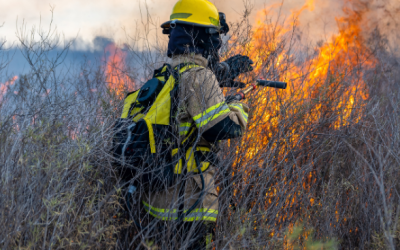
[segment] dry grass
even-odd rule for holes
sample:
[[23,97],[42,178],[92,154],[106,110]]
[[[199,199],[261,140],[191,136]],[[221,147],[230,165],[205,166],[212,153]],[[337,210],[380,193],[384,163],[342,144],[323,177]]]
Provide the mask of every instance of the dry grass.
[[[220,185],[220,212],[215,243],[216,249],[234,249],[297,248],[318,249],[339,247],[343,249],[395,249],[400,247],[399,203],[400,151],[400,68],[398,60],[386,50],[385,38],[374,33],[371,41],[364,44],[377,63],[367,67],[362,62],[354,64],[350,70],[347,65],[333,65],[335,73],[319,79],[318,88],[314,88],[311,95],[301,95],[308,90],[307,78],[285,79],[297,83],[284,95],[273,90],[261,91],[247,101],[251,107],[249,130],[243,139],[230,141],[224,144],[221,153],[221,183],[228,181],[230,189]],[[63,59],[69,48],[51,27],[46,31],[40,28],[30,33],[20,29],[20,48],[31,68],[29,73],[21,76],[8,90],[0,102],[0,179],[1,183],[0,204],[0,249],[112,249],[122,245],[136,249],[143,248],[152,249],[154,236],[149,228],[139,233],[134,224],[121,215],[120,183],[112,163],[114,159],[110,153],[113,121],[121,114],[121,100],[108,87],[106,72],[101,64],[94,66],[83,63],[77,68],[64,66]],[[307,68],[306,61],[287,56],[280,67],[275,67],[277,58],[296,47],[292,36],[277,37],[274,29],[265,31],[264,49],[274,52],[265,56],[263,70],[252,76],[279,79],[291,72],[294,60],[299,67]],[[132,51],[138,60],[143,60],[142,69],[147,75],[162,59],[158,54]],[[235,53],[251,31],[244,20],[234,32],[236,39],[226,53]],[[366,89],[357,89],[351,110],[344,108],[350,100],[342,97],[360,80],[366,83],[368,99],[360,98]],[[166,247],[174,244],[169,235],[171,228],[162,234]],[[133,215],[144,223],[147,217],[137,208]],[[49,56],[51,51],[61,47],[65,49],[56,56]],[[337,120],[347,120],[338,127]],[[129,65],[120,72],[129,72]],[[0,50],[5,55],[8,51]]]

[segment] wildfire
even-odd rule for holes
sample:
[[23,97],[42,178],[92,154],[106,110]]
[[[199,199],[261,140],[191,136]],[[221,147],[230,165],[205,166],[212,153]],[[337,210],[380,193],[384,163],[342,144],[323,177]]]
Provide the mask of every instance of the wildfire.
[[118,47],[113,43],[111,43],[105,48],[105,52],[109,54],[106,63],[105,73],[106,75],[106,81],[110,90],[114,92],[118,97],[122,99],[124,97],[125,93],[131,91],[135,88],[135,84],[133,80],[129,77],[128,70],[125,63],[126,58],[127,54],[122,49]]
[[[232,43],[233,50],[237,53],[245,53],[256,63],[255,71],[253,77],[270,79],[270,75],[279,75],[279,79],[272,79],[289,82],[287,91],[268,89],[262,89],[250,98],[249,104],[253,105],[252,114],[253,119],[248,126],[248,130],[243,141],[240,146],[245,155],[238,156],[235,164],[239,172],[244,172],[244,176],[250,175],[251,171],[239,165],[253,163],[265,167],[264,156],[259,156],[258,152],[265,150],[266,146],[270,147],[269,152],[277,152],[275,161],[284,161],[289,151],[300,144],[303,135],[320,124],[323,119],[329,118],[329,122],[324,122],[329,129],[338,130],[352,123],[356,123],[362,118],[362,108],[368,96],[368,90],[364,79],[363,70],[374,67],[376,61],[366,44],[362,34],[362,22],[363,12],[344,8],[345,16],[336,18],[339,30],[329,41],[321,44],[315,50],[313,55],[301,60],[296,59],[295,47],[290,44],[294,22],[279,26],[273,23],[266,22],[265,18],[272,15],[274,6],[260,11],[257,15],[258,19],[252,33],[251,41],[242,46]],[[277,169],[278,178],[275,183],[271,183],[269,190],[266,194],[264,205],[266,209],[275,206],[277,189],[279,183],[293,186],[292,190],[302,190],[286,194],[285,204],[276,216],[275,223],[280,223],[298,218],[302,210],[319,202],[311,192],[311,187],[316,181],[312,171],[306,176],[288,177]],[[305,10],[313,11],[315,7],[312,0],[308,0],[304,6],[298,10],[293,10],[291,20],[296,20]],[[276,135],[282,132],[282,126],[287,132],[283,139],[276,140]],[[293,183],[297,179],[302,180],[302,185],[296,188]],[[308,199],[307,204],[298,204]],[[294,119],[289,122],[289,117]]]
[[[284,91],[277,91],[262,89],[253,97],[254,102],[253,117],[257,117],[257,121],[249,124],[249,132],[247,136],[246,143],[254,141],[256,145],[249,150],[249,157],[253,156],[259,149],[268,143],[269,138],[276,132],[279,120],[289,116],[302,116],[302,127],[294,126],[289,144],[294,146],[300,137],[299,133],[319,120],[324,113],[328,112],[337,114],[335,120],[332,120],[331,126],[338,129],[346,125],[350,122],[357,122],[362,115],[360,111],[354,108],[369,97],[361,68],[373,67],[375,60],[364,43],[360,29],[362,13],[352,11],[345,8],[346,17],[337,18],[339,33],[332,37],[331,41],[323,44],[316,50],[316,56],[312,56],[300,63],[296,62],[294,54],[286,49],[284,43],[292,30],[291,24],[286,27],[263,22],[262,18],[270,15],[272,9],[265,9],[258,13],[258,20],[253,32],[251,42],[242,47],[234,47],[234,50],[240,51],[244,50],[256,64],[255,75],[267,77],[272,72],[279,76],[281,81],[288,81],[288,89]],[[295,20],[305,9],[314,10],[313,1],[309,0],[300,10],[292,11]],[[331,101],[335,106],[325,106],[322,99]],[[286,102],[285,115],[282,116],[282,107],[285,107]],[[259,143],[260,137],[265,143]],[[285,153],[282,148],[281,154]]]
[[11,86],[12,86],[18,78],[18,76],[15,76],[8,81],[4,83],[0,83],[0,102],[2,102],[3,98],[7,92],[10,85]]

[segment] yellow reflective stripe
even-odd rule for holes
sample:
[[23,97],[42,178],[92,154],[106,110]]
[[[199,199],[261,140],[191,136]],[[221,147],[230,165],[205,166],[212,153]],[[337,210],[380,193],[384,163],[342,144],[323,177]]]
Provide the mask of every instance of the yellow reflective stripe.
[[183,129],[179,131],[179,135],[182,136],[184,136],[188,134],[189,133],[189,129],[185,130]]
[[[187,215],[185,216],[184,221],[216,221],[218,214],[218,210],[211,209],[205,208],[197,208],[199,209],[195,209]],[[168,209],[156,208],[150,205],[144,201],[142,201],[145,207],[146,211],[152,215],[154,217],[163,220],[177,220],[178,218],[178,213],[176,209]],[[189,210],[184,210],[184,214],[185,213]]]
[[182,137],[182,135],[187,135],[192,125],[191,123],[181,123],[179,127],[179,133]]
[[150,143],[151,153],[156,153],[155,139],[154,134],[153,128],[151,122],[147,119],[149,118],[145,117],[143,119],[146,123],[148,128],[149,134],[149,139]]
[[[185,217],[183,221],[193,222],[194,221],[209,221],[216,222],[217,218],[218,217],[210,216],[203,216],[199,215],[195,217]],[[192,214],[191,212],[190,214]]]
[[[201,208],[199,209],[195,209],[186,216],[185,215],[184,221],[211,221],[215,222],[217,218],[218,214],[218,210],[211,209],[205,208]],[[186,209],[185,212],[187,211]]]
[[150,205],[144,201],[142,201],[145,206],[152,210],[157,211],[155,212],[166,213],[170,213],[172,210],[172,213],[176,213],[178,211],[175,209],[167,209],[157,208]]
[[152,215],[154,217],[163,220],[177,220],[178,218],[177,210],[175,209],[169,210],[171,209],[164,209],[156,208],[150,205],[144,201],[141,202],[145,205],[145,207],[146,211]]
[[222,115],[229,113],[230,111],[229,107],[224,103],[219,103],[209,108],[204,112],[193,117],[194,121],[196,122],[196,126],[199,128],[205,125],[209,122],[210,122],[219,117]]
[[241,113],[243,117],[246,122],[248,121],[248,115],[244,110],[242,104],[238,103],[233,103],[235,104],[228,104],[229,107],[232,107],[238,109]]
[[180,73],[182,73],[187,70],[198,67],[200,68],[204,68],[205,67],[198,65],[194,64],[191,64],[187,65],[180,69]]

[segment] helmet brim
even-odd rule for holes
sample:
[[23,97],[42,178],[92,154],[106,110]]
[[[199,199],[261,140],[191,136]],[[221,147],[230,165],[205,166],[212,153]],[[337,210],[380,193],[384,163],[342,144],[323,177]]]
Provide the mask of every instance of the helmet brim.
[[208,24],[204,24],[189,22],[177,19],[173,20],[171,20],[163,23],[161,26],[161,28],[167,29],[171,28],[171,23],[173,22],[179,24],[190,25],[198,27],[211,28],[218,28],[217,26]]

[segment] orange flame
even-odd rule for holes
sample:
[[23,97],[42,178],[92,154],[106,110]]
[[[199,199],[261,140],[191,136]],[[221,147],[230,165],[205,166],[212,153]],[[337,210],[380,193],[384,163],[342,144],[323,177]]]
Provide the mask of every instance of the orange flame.
[[0,102],[2,102],[3,98],[3,96],[7,93],[9,86],[12,86],[18,78],[18,76],[15,76],[8,81],[4,83],[0,83]]
[[[257,152],[264,150],[267,144],[271,147],[270,152],[279,152],[279,161],[284,159],[290,149],[297,146],[305,132],[319,123],[321,118],[329,112],[331,129],[339,129],[351,123],[356,123],[362,118],[362,109],[369,96],[363,73],[364,69],[371,69],[376,64],[376,60],[367,46],[362,35],[362,11],[354,11],[348,8],[343,8],[345,15],[336,19],[340,31],[329,40],[315,49],[314,54],[301,61],[296,61],[294,50],[294,46],[289,46],[294,23],[283,25],[272,24],[264,21],[265,17],[272,15],[273,7],[257,12],[258,18],[251,37],[250,42],[240,44],[236,42],[231,43],[233,50],[237,53],[245,52],[255,63],[254,75],[258,77],[262,76],[268,78],[269,71],[280,77],[274,80],[288,81],[288,89],[283,90],[262,89],[252,97],[253,118],[248,125],[248,129],[240,146],[247,154],[238,157],[235,164],[239,171],[249,176],[251,171],[239,168],[241,163],[247,164],[251,161],[259,161],[262,168],[262,159],[257,159]],[[277,214],[275,224],[297,218],[302,208],[307,209],[307,206],[312,206],[319,201],[309,193],[312,185],[316,182],[314,173],[310,172],[303,180],[301,193],[288,193],[282,212]],[[275,197],[277,192],[274,186],[282,181],[287,185],[293,185],[292,180],[287,181],[284,174],[278,175],[281,179],[272,185],[266,194],[265,207],[274,206]],[[297,20],[304,10],[314,11],[314,0],[307,0],[306,4],[298,10],[292,10],[292,20]],[[287,135],[272,144],[270,140],[277,134],[283,132],[279,129],[283,123],[288,130]],[[294,212],[291,208],[300,200],[301,196],[307,196],[308,204],[303,205]],[[297,119],[291,126],[284,122],[289,117]]]
[[[300,108],[308,103],[319,102],[321,95],[330,91],[336,91],[332,88],[345,89],[341,95],[336,107],[330,107],[332,112],[338,112],[337,120],[332,125],[337,129],[348,124],[350,120],[357,122],[361,117],[361,113],[357,113],[354,108],[359,101],[368,99],[368,92],[363,77],[363,72],[358,66],[362,65],[363,69],[373,67],[376,61],[369,50],[365,45],[361,33],[361,14],[345,8],[346,17],[337,18],[339,33],[332,37],[331,41],[325,43],[316,50],[316,56],[309,57],[305,62],[297,64],[292,53],[284,48],[283,43],[293,28],[291,24],[285,27],[263,22],[261,18],[269,15],[272,10],[266,9],[259,12],[257,24],[253,31],[251,42],[242,47],[233,48],[238,51],[244,50],[255,63],[255,74],[259,76],[271,71],[280,72],[280,80],[288,81],[288,90],[282,91],[260,90],[256,97],[257,106],[253,116],[257,118],[257,122],[249,125],[249,141],[255,133],[274,130],[278,123],[280,107],[273,104],[278,102],[297,103],[298,107],[293,107],[287,110],[289,116],[301,112]],[[311,112],[304,112],[304,125],[308,126],[319,119],[325,110],[319,104],[313,106]],[[313,0],[309,0],[299,11],[292,11],[293,19],[297,18],[305,9],[313,10]],[[347,83],[348,72],[353,72],[357,77]],[[294,131],[290,143],[295,144],[299,135]],[[270,92],[269,101],[264,97]],[[324,89],[328,80],[329,89]],[[271,60],[271,55],[275,53],[275,55]],[[259,126],[260,121],[264,126]]]
[[131,91],[135,88],[135,84],[133,80],[129,77],[127,68],[125,63],[126,57],[126,53],[114,44],[113,43],[108,45],[105,49],[106,53],[110,53],[108,57],[105,71],[106,77],[106,81],[110,90],[114,92],[116,96],[122,99],[125,93]]

